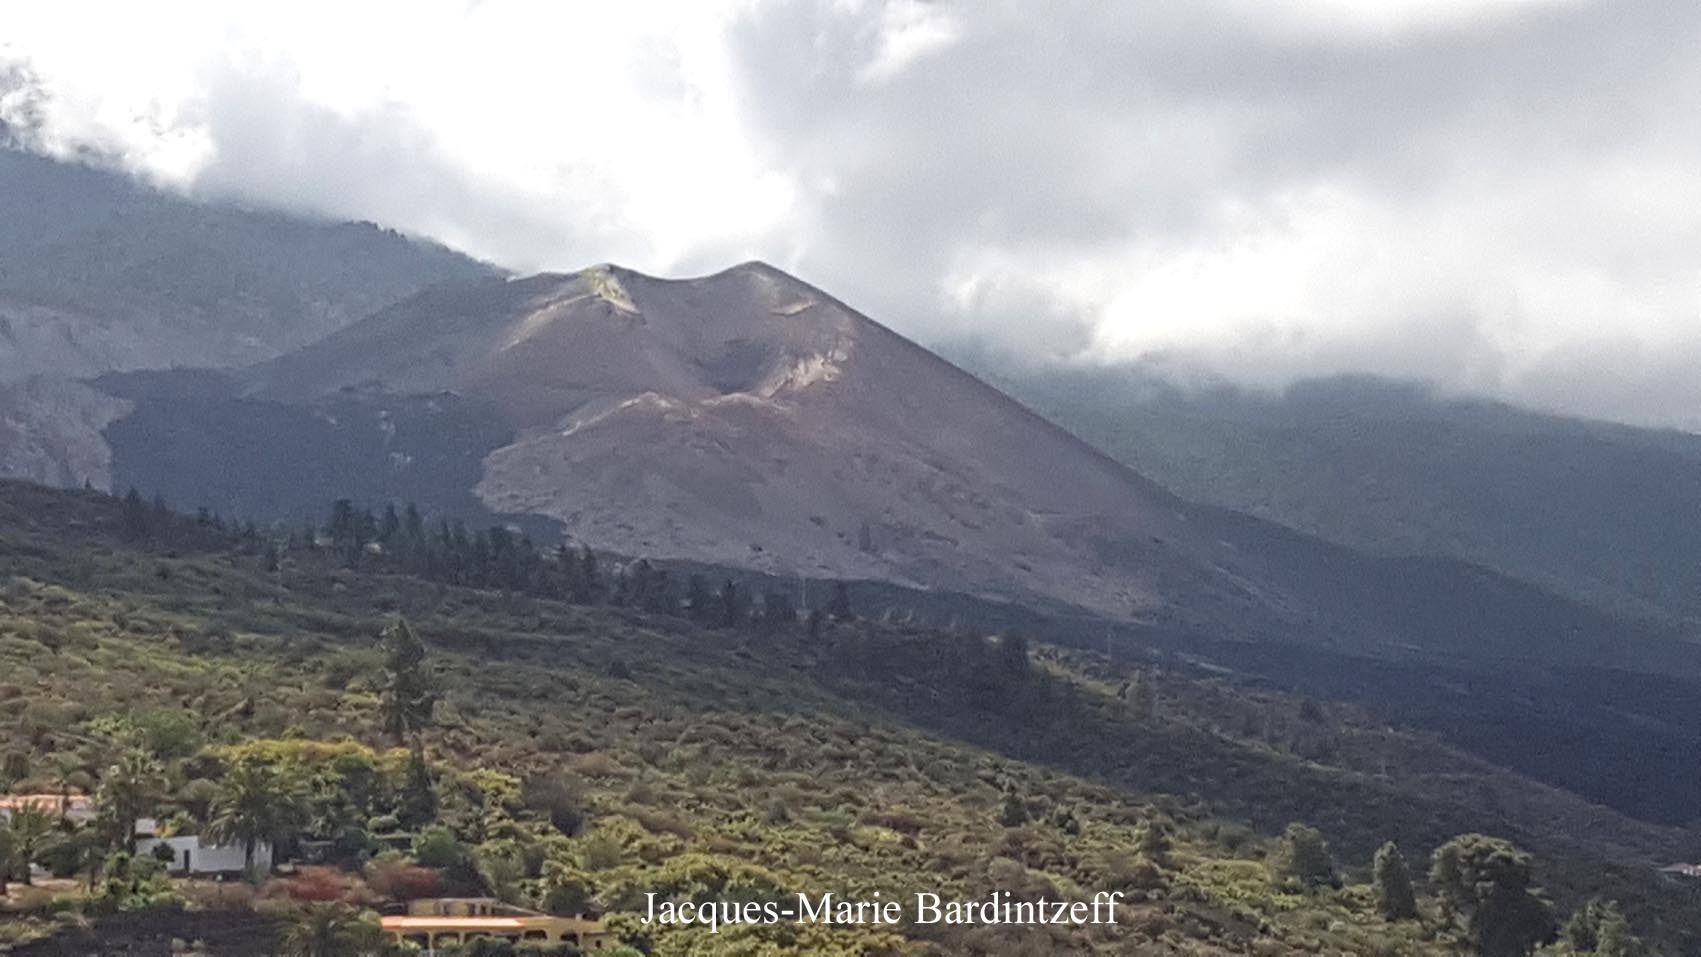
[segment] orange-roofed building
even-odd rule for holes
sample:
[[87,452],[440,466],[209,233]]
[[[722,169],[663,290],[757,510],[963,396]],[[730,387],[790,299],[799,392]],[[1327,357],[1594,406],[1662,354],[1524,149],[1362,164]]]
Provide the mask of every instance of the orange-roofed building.
[[43,793],[36,794],[0,795],[0,821],[9,821],[14,811],[26,807],[31,807],[78,824],[86,824],[96,816],[93,799],[85,794],[67,794]]
[[492,899],[474,898],[450,898],[412,901],[407,914],[381,917],[381,926],[397,942],[412,943],[428,955],[440,949],[460,946],[479,937],[507,940],[516,943],[557,944],[572,943],[584,954],[614,947],[616,941],[600,920],[583,917],[556,917],[511,906]]

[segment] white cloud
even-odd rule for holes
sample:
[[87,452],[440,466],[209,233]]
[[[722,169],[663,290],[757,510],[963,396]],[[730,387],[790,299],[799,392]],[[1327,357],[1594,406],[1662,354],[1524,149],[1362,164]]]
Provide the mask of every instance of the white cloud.
[[1238,13],[1271,28],[1299,33],[1363,40],[1389,40],[1417,34],[1478,28],[1541,12],[1543,8],[1575,4],[1581,0],[1288,0],[1282,3],[1271,3],[1266,0],[1243,0],[1235,5]]
[[[654,272],[704,271],[747,257],[769,258],[928,342],[990,341],[1016,354],[1109,361],[1158,356],[1266,384],[1353,370],[1405,375],[1580,411],[1662,421],[1701,422],[1701,391],[1681,384],[1701,363],[1701,123],[1687,106],[1701,99],[1701,8],[1674,0],[1315,0],[1123,5],[1057,0],[1044,6],[881,0],[643,0],[586,6],[522,0],[363,3],[61,3],[10,12],[0,57],[26,60],[46,87],[47,143],[58,149],[99,146],[145,175],[201,192],[380,221],[431,235],[520,270],[611,260]],[[1610,373],[1583,375],[1591,355]]]
[[924,58],[941,53],[959,38],[960,25],[954,13],[941,4],[924,0],[893,0],[880,9],[878,21],[878,44],[874,57],[857,73],[858,81],[872,85],[890,81]]
[[[434,234],[523,269],[586,258],[619,258],[664,269],[706,247],[736,246],[774,227],[788,207],[788,183],[754,157],[742,136],[720,35],[740,5],[693,2],[633,2],[616,5],[569,5],[544,2],[467,4],[392,0],[373,4],[245,4],[55,5],[9,25],[11,46],[28,60],[49,91],[49,146],[63,151],[86,143],[105,148],[156,180],[260,201],[277,199],[330,215],[367,217]],[[387,175],[425,190],[468,191],[460,202],[526,210],[513,235],[472,210],[442,207],[443,196],[394,197],[373,209],[372,198],[394,192],[384,169],[360,168],[375,157],[404,168],[410,161],[434,170],[432,177],[399,167]]]

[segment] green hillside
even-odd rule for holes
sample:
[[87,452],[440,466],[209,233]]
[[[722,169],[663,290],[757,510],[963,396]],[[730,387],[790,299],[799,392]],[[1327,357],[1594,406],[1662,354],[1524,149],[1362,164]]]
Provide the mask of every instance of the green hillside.
[[[1462,832],[1485,831],[1528,850],[1561,915],[1593,896],[1618,900],[1643,935],[1679,947],[1701,932],[1692,893],[1655,879],[1654,867],[1691,849],[1693,835],[1630,821],[1344,709],[1252,690],[1225,681],[1021,642],[874,623],[877,608],[812,621],[735,613],[719,625],[637,607],[630,575],[566,602],[530,594],[536,587],[474,588],[444,583],[457,573],[399,574],[399,550],[315,548],[132,507],[106,496],[0,484],[0,721],[7,729],[3,774],[11,788],[53,790],[71,781],[110,795],[127,759],[158,769],[148,811],[190,829],[211,813],[235,768],[313,781],[308,814],[287,841],[329,840],[343,872],[309,871],[263,885],[253,908],[284,929],[299,921],[296,899],[332,896],[375,907],[423,863],[434,886],[563,908],[589,904],[654,954],[1451,953],[1471,933],[1461,915],[1444,919],[1439,887],[1420,884],[1421,919],[1390,922],[1379,916],[1368,881],[1372,851],[1396,840],[1421,879],[1430,850]],[[1085,929],[779,926],[722,929],[642,927],[635,922],[647,891],[678,899],[823,893],[983,895],[995,889],[1072,901],[1119,889],[1132,901],[1118,925]],[[12,888],[0,941],[108,919],[103,912],[230,908],[234,927],[254,897],[126,874],[114,880],[110,855],[93,893]],[[438,704],[419,736],[436,807],[421,813],[409,756],[385,730],[386,655],[376,636],[401,615],[424,640]],[[1317,827],[1330,846],[1341,887],[1299,865],[1278,834],[1294,821]]]
[[265,360],[347,325],[428,285],[492,274],[494,269],[433,243],[415,240],[369,223],[333,223],[225,204],[204,203],[142,184],[118,172],[39,156],[11,147],[0,128],[0,381],[42,376],[78,378],[120,369],[239,365]]
[[1701,460],[1701,437],[1681,432],[1636,428],[1535,413],[1489,402],[1445,399],[1419,387],[1366,378],[1303,383],[1278,396],[1224,389],[1181,390],[1126,369],[1118,372],[993,376],[997,382],[1042,413],[1184,497],[1242,510],[1336,542],[1386,554],[1447,556],[1471,561],[1613,611],[1689,627],[1701,620]]

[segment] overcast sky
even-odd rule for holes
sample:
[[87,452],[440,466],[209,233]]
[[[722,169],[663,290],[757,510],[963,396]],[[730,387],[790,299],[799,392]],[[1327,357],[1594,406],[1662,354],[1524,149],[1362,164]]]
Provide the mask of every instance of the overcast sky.
[[26,69],[39,86],[0,108],[37,110],[46,149],[99,148],[151,179],[193,192],[373,220],[436,238],[519,271],[611,261],[661,275],[695,274],[756,257],[790,270],[900,330],[937,346],[972,340],[1017,357],[1105,362],[1142,358],[1273,386],[1305,376],[1356,371],[1408,376],[1568,411],[1648,422],[1701,424],[1701,5],[1688,0],[1186,0],[1182,2],[681,2],[74,3],[7,6],[0,60]]

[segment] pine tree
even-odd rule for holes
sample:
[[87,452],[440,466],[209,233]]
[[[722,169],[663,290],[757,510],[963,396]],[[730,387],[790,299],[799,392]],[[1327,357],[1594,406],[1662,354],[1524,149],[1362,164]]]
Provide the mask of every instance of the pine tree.
[[556,594],[563,599],[577,603],[582,595],[583,589],[579,582],[580,567],[570,547],[564,543],[555,547],[551,553],[551,559],[555,567],[554,580]]
[[356,516],[355,535],[355,545],[357,549],[364,547],[367,543],[377,541],[379,527],[377,518],[370,508],[360,509]]
[[473,585],[475,573],[472,543],[463,522],[457,520],[447,524],[447,536],[444,552],[448,578],[451,583],[461,585]]
[[745,597],[734,581],[728,579],[723,584],[717,596],[717,601],[719,608],[718,623],[721,628],[731,629],[742,625],[748,616]]
[[658,572],[647,559],[640,559],[629,566],[625,571],[627,604],[652,612],[665,611],[666,574]]
[[488,542],[489,584],[505,591],[515,591],[520,589],[518,549],[513,537],[507,527],[491,526],[482,537]]
[[1006,789],[998,820],[1003,827],[1018,827],[1028,822],[1030,818],[1030,812],[1026,802],[1019,797],[1012,789]]
[[997,658],[999,670],[1007,677],[1020,678],[1027,675],[1030,667],[1028,642],[1022,634],[1006,634],[1000,638],[997,644]]
[[1551,904],[1533,881],[1533,863],[1529,855],[1504,840],[1479,834],[1466,834],[1448,841],[1434,852],[1430,880],[1450,912],[1463,919],[1465,928],[1478,952],[1486,957],[1524,957],[1536,946],[1555,938],[1557,927]]
[[436,704],[436,697],[426,666],[426,649],[405,619],[399,618],[384,629],[379,638],[387,656],[384,668],[382,703],[385,729],[400,745],[429,725]]
[[1151,721],[1156,715],[1156,690],[1150,677],[1144,670],[1135,672],[1125,690],[1125,696],[1132,716],[1141,721]]
[[405,507],[403,515],[402,528],[405,540],[412,546],[417,547],[425,542],[424,518],[415,503],[409,502]]
[[1299,823],[1290,823],[1282,835],[1274,860],[1276,875],[1302,888],[1340,885],[1326,841],[1321,833],[1315,829]]
[[1642,957],[1647,952],[1644,943],[1633,932],[1628,922],[1616,905],[1609,903],[1603,912],[1597,931],[1598,941],[1595,950],[1596,957]]
[[1151,817],[1142,821],[1136,828],[1134,836],[1135,849],[1143,856],[1155,864],[1162,866],[1168,866],[1171,843],[1169,827],[1162,821]]
[[576,556],[565,545],[557,549],[557,560],[560,565],[567,599],[575,604],[586,605],[593,604],[600,600],[603,586],[596,556],[588,546],[581,546]]
[[492,581],[492,552],[490,538],[487,532],[478,532],[471,535],[467,542],[465,553],[466,584],[479,588],[487,587]]
[[580,594],[574,600],[580,604],[593,604],[600,600],[603,592],[603,586],[596,556],[587,545],[580,548],[578,580]]
[[1598,944],[1598,934],[1602,902],[1596,898],[1587,901],[1573,913],[1564,926],[1562,934],[1574,954],[1593,954]]
[[151,524],[148,510],[136,489],[132,486],[125,495],[121,504],[121,533],[128,542],[143,542],[149,537]]
[[1412,919],[1418,916],[1416,900],[1408,867],[1403,855],[1393,842],[1387,842],[1378,849],[1373,858],[1373,887],[1378,911],[1386,920],[1393,921]]
[[345,554],[355,545],[356,531],[355,511],[351,500],[345,498],[333,501],[328,530],[332,544],[339,552]]
[[796,610],[790,596],[786,592],[771,591],[764,593],[761,612],[761,624],[763,632],[772,633],[793,626],[796,622]]
[[714,601],[701,575],[693,574],[687,579],[686,612],[690,619],[701,624],[712,620],[712,608]]
[[835,584],[832,598],[826,610],[828,615],[836,621],[845,621],[854,618],[848,586],[845,582],[840,581]]
[[1072,809],[1065,807],[1057,807],[1051,817],[1051,823],[1061,832],[1067,836],[1072,837],[1080,836],[1081,828],[1080,820]]
[[438,813],[438,802],[436,790],[421,746],[416,742],[411,750],[403,787],[399,796],[397,811],[397,819],[404,827],[415,831],[435,820]]
[[1563,936],[1573,953],[1580,955],[1589,954],[1598,957],[1642,957],[1647,953],[1645,945],[1635,934],[1616,902],[1591,899],[1575,911],[1564,927]]

